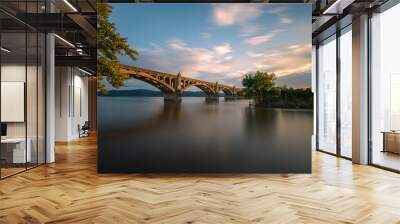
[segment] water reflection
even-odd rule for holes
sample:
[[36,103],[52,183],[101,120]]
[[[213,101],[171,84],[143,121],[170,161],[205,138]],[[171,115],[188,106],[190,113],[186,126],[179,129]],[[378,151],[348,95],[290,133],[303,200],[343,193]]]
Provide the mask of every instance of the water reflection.
[[117,172],[201,172],[205,173],[218,172],[254,172],[283,172],[300,173],[310,171],[311,164],[310,143],[312,128],[312,111],[278,110],[250,108],[247,100],[235,101],[225,101],[221,98],[219,103],[208,103],[202,98],[184,98],[181,103],[164,102],[162,98],[135,98],[99,97],[99,167],[100,171]]
[[245,125],[247,133],[251,133],[259,131],[260,132],[267,131],[275,128],[277,116],[279,112],[280,111],[273,112],[269,111],[266,109],[261,108],[247,107],[248,108],[244,108],[245,114],[244,118],[245,120]]
[[180,114],[181,106],[182,105],[181,102],[164,102],[164,104],[163,111],[161,111],[158,117],[161,119],[157,120],[162,123],[164,121],[174,121],[178,120]]

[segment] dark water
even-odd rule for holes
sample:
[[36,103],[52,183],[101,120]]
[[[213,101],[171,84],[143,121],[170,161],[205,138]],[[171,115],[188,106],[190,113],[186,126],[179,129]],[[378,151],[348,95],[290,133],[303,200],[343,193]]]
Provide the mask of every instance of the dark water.
[[197,173],[275,173],[279,172],[296,173],[304,173],[311,172],[311,140],[313,116],[312,111],[250,108],[248,100],[232,101],[225,101],[221,97],[219,103],[206,103],[204,98],[198,97],[191,98],[184,97],[181,104],[167,103],[160,97],[98,97],[99,141],[99,172],[159,172],[178,173],[182,172]]

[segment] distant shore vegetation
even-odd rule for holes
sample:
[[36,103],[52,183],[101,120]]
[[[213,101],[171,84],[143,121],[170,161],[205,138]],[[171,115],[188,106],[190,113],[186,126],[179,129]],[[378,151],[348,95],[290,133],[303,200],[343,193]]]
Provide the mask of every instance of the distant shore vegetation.
[[244,86],[243,93],[246,98],[253,99],[256,107],[257,106],[275,108],[300,108],[313,109],[313,94],[310,88],[289,88],[286,86],[276,86],[275,82],[276,78],[275,74],[266,72],[256,71],[258,72],[246,74],[242,80],[242,85]]

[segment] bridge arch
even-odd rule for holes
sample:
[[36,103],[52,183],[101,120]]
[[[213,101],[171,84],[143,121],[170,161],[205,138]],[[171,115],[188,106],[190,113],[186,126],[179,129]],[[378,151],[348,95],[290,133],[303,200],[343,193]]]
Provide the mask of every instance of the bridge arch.
[[240,94],[240,89],[235,88],[234,86],[224,85],[218,84],[218,82],[214,83],[195,79],[181,76],[181,74],[175,75],[171,74],[147,69],[124,65],[121,65],[120,72],[128,75],[133,78],[140,80],[149,84],[160,90],[164,93],[164,99],[166,100],[181,101],[181,93],[191,87],[194,86],[198,88],[206,94],[206,100],[218,100],[219,92],[223,92],[227,98],[235,98],[237,94]]
[[131,74],[132,77],[136,79],[140,80],[149,84],[155,87],[160,90],[164,93],[174,93],[175,91],[171,84],[172,82],[173,81],[169,78],[161,79],[156,77],[148,76],[144,76],[137,74]]
[[225,95],[233,95],[236,93],[234,93],[232,88],[224,87],[221,88],[221,89]]
[[206,95],[214,95],[216,94],[213,88],[210,86],[204,83],[190,83],[192,84],[187,84],[182,90],[182,92],[193,86],[197,87],[198,88],[203,91]]

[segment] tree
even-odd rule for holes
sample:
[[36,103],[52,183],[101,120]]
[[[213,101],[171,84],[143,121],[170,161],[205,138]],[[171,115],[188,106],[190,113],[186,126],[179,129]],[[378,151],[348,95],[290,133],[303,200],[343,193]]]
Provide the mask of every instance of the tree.
[[127,74],[123,74],[119,72],[120,65],[119,63],[118,56],[124,55],[128,56],[131,60],[137,60],[138,52],[130,47],[128,43],[126,38],[122,37],[117,31],[115,24],[109,21],[109,18],[112,11],[112,7],[107,3],[97,3],[97,37],[98,47],[97,64],[98,89],[103,92],[106,91],[105,85],[101,82],[104,78],[114,87],[118,88],[124,86],[126,80],[129,80],[131,77]]
[[255,99],[256,103],[262,102],[266,97],[269,91],[275,86],[275,82],[276,78],[274,73],[272,73],[257,71],[256,73],[252,74],[250,73],[245,75],[245,76],[242,81],[242,85],[245,87],[244,90],[246,97],[250,97]]
[[275,86],[275,82],[276,78],[274,73],[262,72],[258,71],[253,74],[246,74],[242,80],[242,83],[244,87],[243,91],[246,97],[253,98],[257,106],[273,107],[280,108],[313,108],[313,94],[310,88],[299,89],[289,88],[286,86]]

